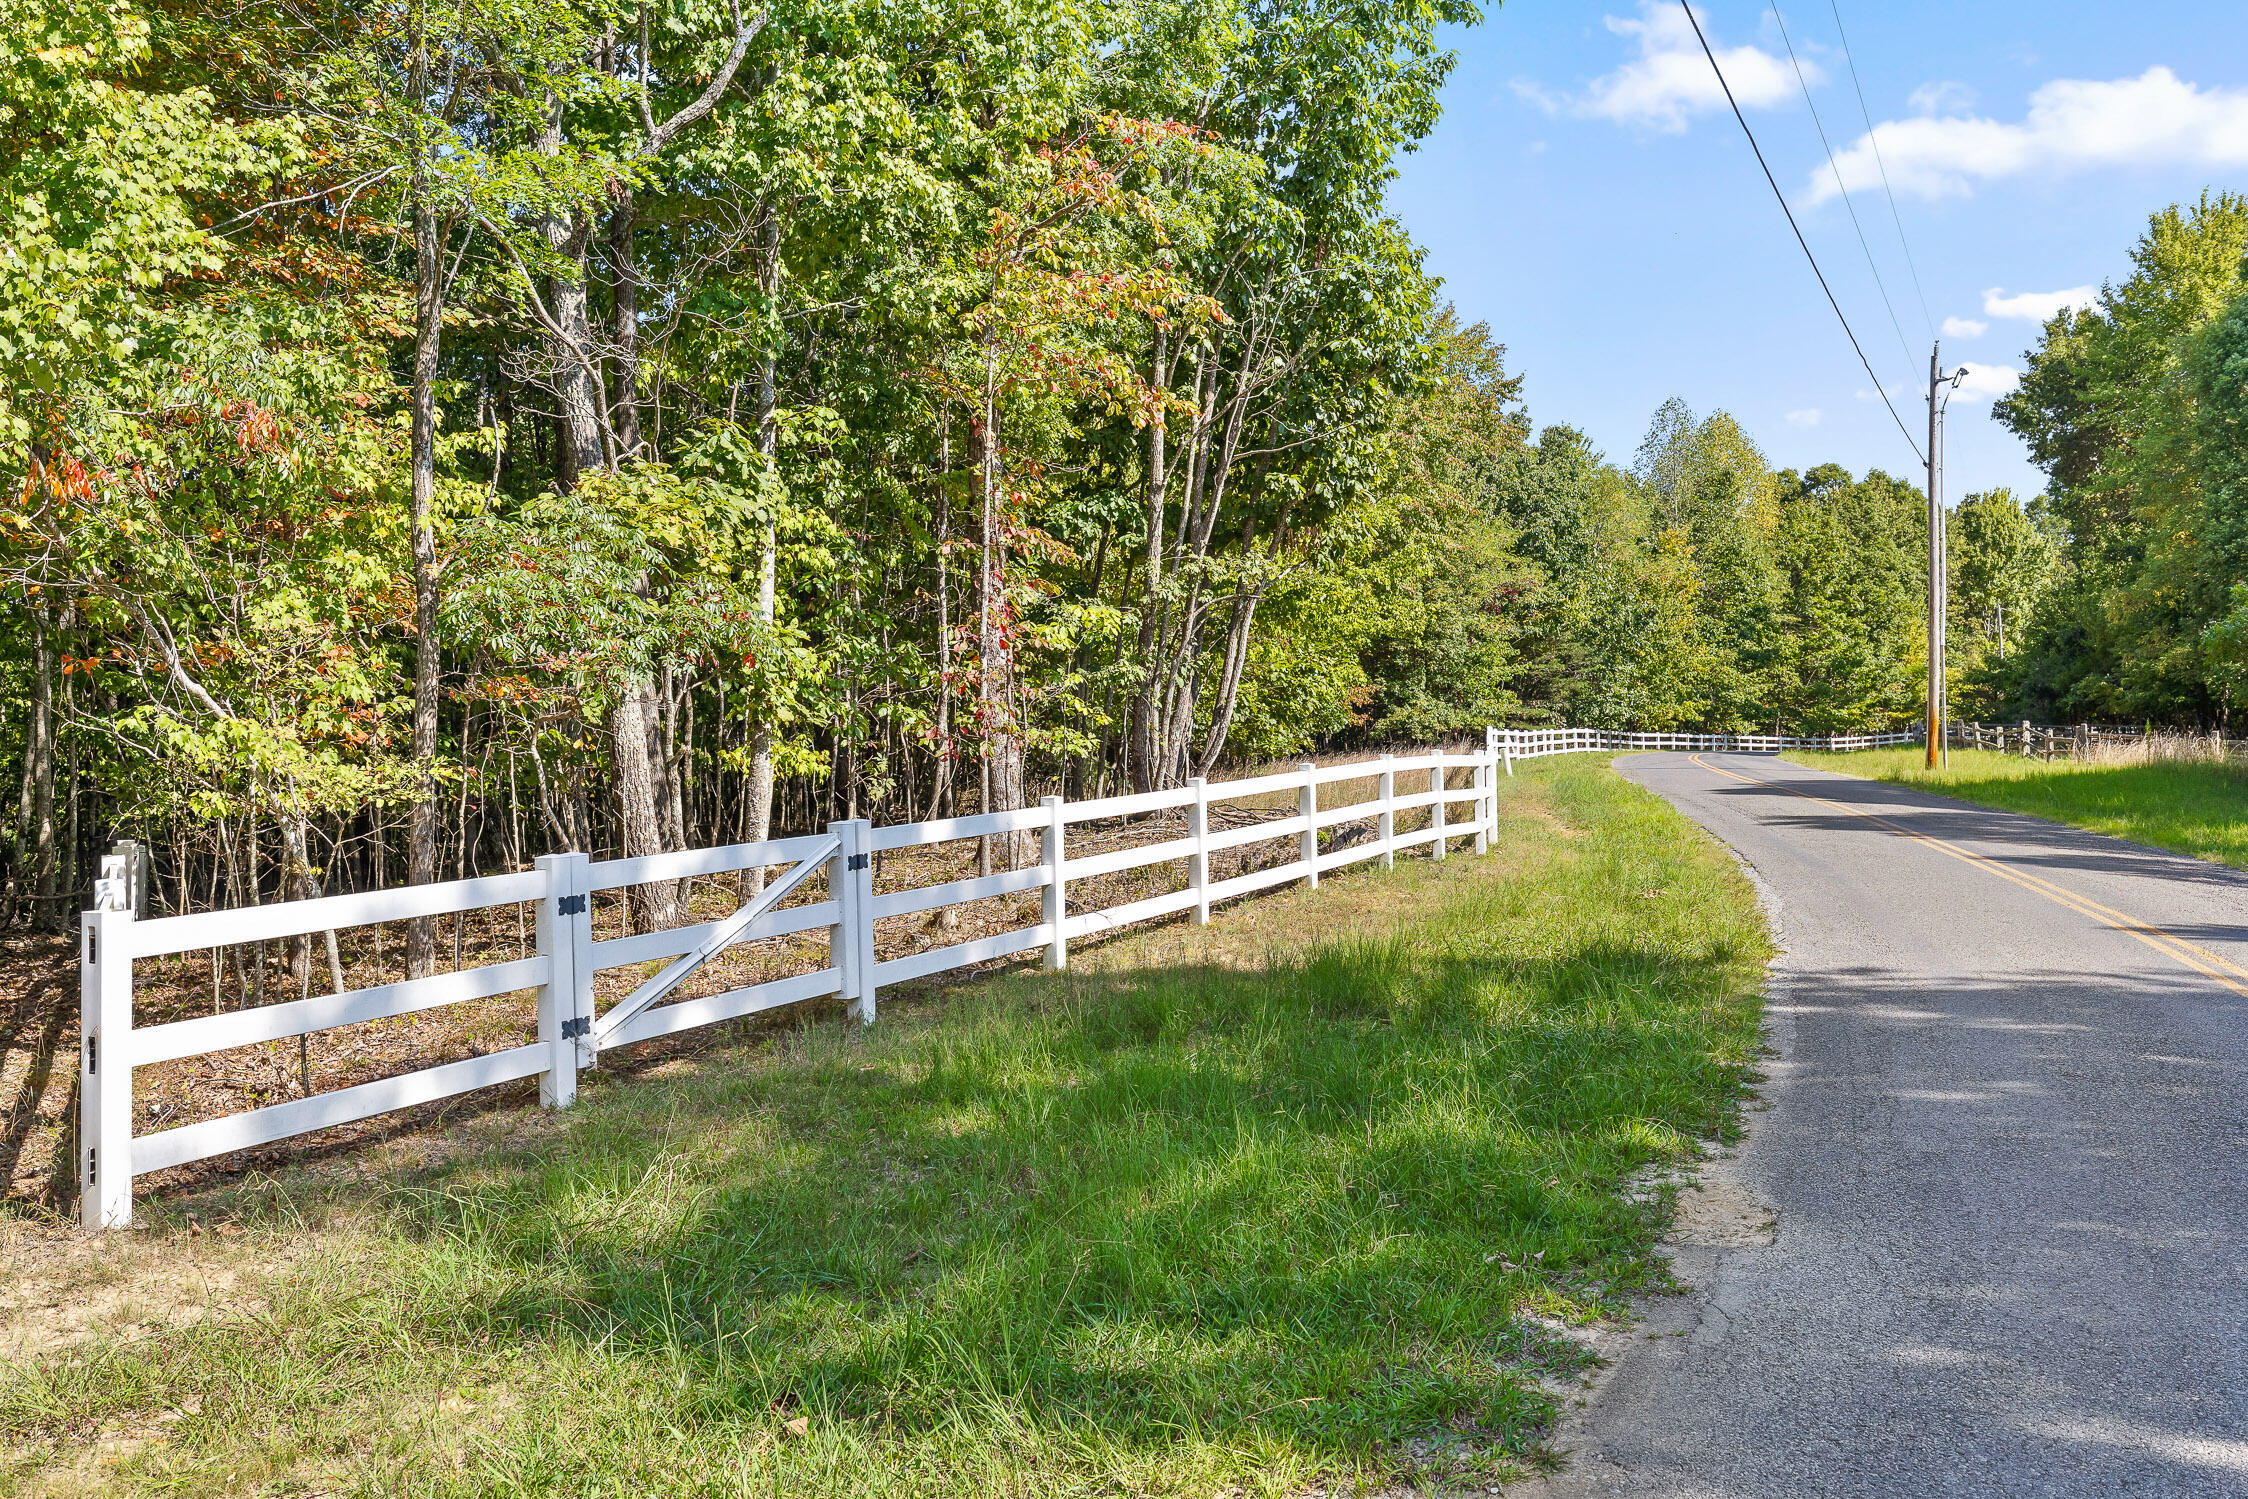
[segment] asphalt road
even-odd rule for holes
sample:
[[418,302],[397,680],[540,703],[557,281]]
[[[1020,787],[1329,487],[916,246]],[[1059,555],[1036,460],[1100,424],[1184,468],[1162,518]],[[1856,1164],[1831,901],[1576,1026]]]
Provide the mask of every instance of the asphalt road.
[[1714,1167],[1716,1186],[1776,1212],[1770,1243],[1685,1245],[1677,1263],[1697,1294],[1656,1303],[1603,1390],[1561,1435],[1576,1457],[1548,1493],[1651,1496],[2248,1495],[2248,878],[2224,868],[2046,823],[1757,756],[1658,754],[1620,760],[1621,773],[1661,794],[1741,854],[1767,888],[1786,952],[1772,972],[1770,1082],[1745,1147]]

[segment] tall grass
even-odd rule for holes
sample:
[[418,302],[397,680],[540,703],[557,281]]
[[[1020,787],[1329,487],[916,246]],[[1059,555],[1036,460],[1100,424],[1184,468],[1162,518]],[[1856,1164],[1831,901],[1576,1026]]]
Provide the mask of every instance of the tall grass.
[[[18,1482],[57,1482],[103,1440],[126,1442],[105,1480],[121,1491],[860,1495],[1339,1493],[1401,1480],[1495,1481],[1536,1462],[1556,1405],[1541,1380],[1584,1358],[1556,1329],[1662,1282],[1658,1212],[1622,1191],[1627,1175],[1728,1131],[1756,1049],[1756,986],[1767,938],[1738,871],[1675,813],[1597,764],[1577,760],[1504,782],[1495,856],[1369,872],[1223,913],[1206,933],[1148,935],[1183,960],[1150,967],[1120,943],[1077,971],[901,997],[863,1034],[828,1018],[745,1039],[666,1075],[601,1086],[529,1142],[472,1149],[418,1173],[286,1177],[214,1207],[248,1219],[260,1244],[302,1252],[259,1309],[10,1371],[0,1386],[0,1439],[15,1445]],[[1262,954],[1241,955],[1250,921],[1273,936]]]
[[1926,770],[1922,748],[1837,754],[1800,753],[1788,757],[1804,764],[1931,790],[1987,806],[2024,813],[2222,863],[2248,868],[2248,771],[2235,764],[2180,759],[2141,763],[2039,761],[1985,751],[1952,750],[1948,769]]

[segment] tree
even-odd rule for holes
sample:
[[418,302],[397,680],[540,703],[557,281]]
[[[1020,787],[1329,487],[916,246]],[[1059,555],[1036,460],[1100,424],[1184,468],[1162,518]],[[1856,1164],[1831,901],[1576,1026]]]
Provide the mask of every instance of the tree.
[[1398,404],[1385,440],[1392,466],[1386,502],[1370,507],[1364,547],[1372,609],[1363,611],[1372,634],[1360,651],[1370,688],[1362,716],[1366,733],[1377,742],[1421,741],[1472,731],[1511,718],[1520,706],[1509,684],[1516,672],[1515,637],[1524,625],[1523,602],[1538,585],[1537,573],[1521,554],[1502,499],[1502,486],[1527,455],[1528,421],[1520,406],[1521,378],[1506,373],[1503,350],[1483,323],[1461,327],[1450,307],[1434,316],[1428,334],[1440,363],[1424,392]]
[[1949,521],[1952,669],[1962,675],[1961,707],[1970,712],[2003,712],[2013,708],[2008,655],[2019,657],[2021,642],[2037,628],[2039,614],[2060,575],[2060,543],[2041,507],[2025,506],[2006,488],[1967,496],[1953,511]]
[[2206,437],[2198,388],[2222,317],[2241,292],[2241,257],[2248,248],[2248,198],[2215,192],[2156,214],[2133,252],[2133,275],[2104,289],[2097,306],[2049,321],[2030,356],[2021,389],[1998,405],[1994,414],[2025,440],[2052,480],[2046,501],[2062,540],[2067,586],[2031,637],[2022,682],[2037,681],[2034,703],[2044,716],[2208,719],[2218,710],[2198,647],[2203,627],[2226,610],[2232,561],[2224,553],[2236,532],[2205,489]]
[[1833,733],[1889,725],[1911,718],[1925,682],[1925,503],[1918,489],[1877,470],[1858,480],[1837,464],[1778,475],[1779,522],[1774,542],[1783,584],[1778,618],[1785,646],[1772,707],[1773,720],[1796,732]]

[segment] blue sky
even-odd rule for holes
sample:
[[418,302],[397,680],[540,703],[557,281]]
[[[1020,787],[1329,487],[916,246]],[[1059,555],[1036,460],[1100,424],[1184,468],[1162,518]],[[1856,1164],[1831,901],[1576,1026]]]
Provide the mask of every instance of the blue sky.
[[[2235,0],[2060,3],[1789,0],[1780,9],[1902,330],[1902,346],[1856,237],[1768,5],[1712,0],[1696,8],[1753,128],[1866,352],[1917,439],[1931,323],[1943,328],[1945,361],[1974,371],[1949,416],[1947,497],[2003,484],[2033,494],[2043,482],[2020,445],[1990,417],[1990,397],[2009,388],[2045,308],[2128,273],[2128,252],[2152,211],[2211,187],[2248,189],[2248,7]],[[1390,199],[1466,318],[1488,322],[1520,374],[1535,422],[1571,422],[1626,464],[1656,406],[1669,395],[1738,416],[1779,467],[1833,461],[1917,478],[1916,461],[1834,320],[1675,2],[1513,0],[1449,39],[1461,54],[1435,135],[1406,160]],[[1837,3],[1927,305],[1915,291],[1837,31]]]

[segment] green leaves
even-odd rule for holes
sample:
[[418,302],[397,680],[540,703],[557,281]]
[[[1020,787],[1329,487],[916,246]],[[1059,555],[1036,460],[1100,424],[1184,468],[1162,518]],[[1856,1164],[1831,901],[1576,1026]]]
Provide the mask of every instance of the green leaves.
[[2248,198],[2211,191],[2153,215],[2132,256],[2133,275],[2104,289],[2098,305],[2048,322],[2017,392],[1998,404],[1995,415],[2026,441],[2052,480],[2044,511],[2062,540],[2063,578],[1998,687],[2013,710],[2039,717],[2223,721],[2235,687],[2224,669],[2201,652],[2203,633],[2230,609],[2229,590],[2248,562],[2240,487],[2240,342],[2243,252],[2248,249]]

